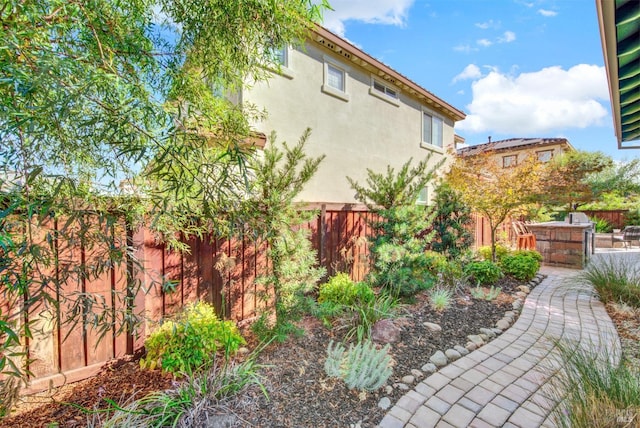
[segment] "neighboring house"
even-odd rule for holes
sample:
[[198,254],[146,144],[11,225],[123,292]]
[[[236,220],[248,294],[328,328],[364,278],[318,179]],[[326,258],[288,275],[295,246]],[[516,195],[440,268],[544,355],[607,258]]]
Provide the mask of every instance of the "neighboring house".
[[[254,125],[256,131],[269,136],[272,130],[277,132],[277,141],[285,141],[291,145],[298,141],[306,128],[311,128],[312,132],[306,151],[309,156],[327,155],[316,175],[301,194],[301,202],[350,204],[359,202],[345,177],[349,176],[364,185],[367,175],[367,168],[384,174],[388,165],[397,169],[411,157],[414,165],[432,152],[432,164],[442,160],[454,146],[454,123],[465,118],[464,113],[340,37],[321,27],[316,27],[302,48],[285,48],[280,53],[281,70],[266,82],[260,82],[242,92],[239,101],[252,104],[267,111],[267,119]],[[426,202],[428,191],[421,194],[422,202]]]
[[530,156],[535,156],[540,162],[547,162],[556,156],[566,152],[575,150],[566,138],[516,138],[494,141],[489,137],[489,141],[485,143],[456,149],[459,156],[473,156],[486,153],[490,153],[502,167],[506,168],[516,165],[524,159]]

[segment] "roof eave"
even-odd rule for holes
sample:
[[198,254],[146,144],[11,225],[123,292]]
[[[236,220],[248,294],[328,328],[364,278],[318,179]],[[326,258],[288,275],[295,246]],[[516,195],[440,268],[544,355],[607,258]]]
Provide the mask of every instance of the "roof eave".
[[[393,79],[393,84],[408,92],[412,95],[423,101],[430,107],[441,111],[455,121],[460,121],[466,118],[465,113],[449,104],[401,74],[345,40],[320,25],[317,25],[312,29],[316,36],[314,41],[322,44],[326,47],[342,55],[354,63],[360,66],[368,65],[378,70],[381,77],[387,77]],[[327,41],[331,43],[332,47],[327,46]]]

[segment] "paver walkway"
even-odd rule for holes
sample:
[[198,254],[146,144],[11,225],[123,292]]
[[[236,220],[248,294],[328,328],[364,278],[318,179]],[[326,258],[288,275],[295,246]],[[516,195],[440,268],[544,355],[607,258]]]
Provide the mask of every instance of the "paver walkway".
[[381,428],[409,427],[413,428],[442,427],[555,427],[550,414],[556,403],[547,397],[543,386],[555,373],[559,364],[554,343],[559,339],[575,341],[576,346],[588,346],[607,351],[612,358],[619,358],[620,344],[616,330],[602,303],[594,297],[592,288],[578,285],[572,279],[578,271],[567,269],[544,267],[540,272],[548,276],[528,295],[518,320],[508,330],[486,345],[430,375],[399,400],[379,424]]

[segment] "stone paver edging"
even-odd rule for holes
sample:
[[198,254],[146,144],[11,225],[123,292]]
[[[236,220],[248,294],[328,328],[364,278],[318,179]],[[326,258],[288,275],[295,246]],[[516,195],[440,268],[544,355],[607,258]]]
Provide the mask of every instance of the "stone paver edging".
[[547,277],[529,293],[517,321],[501,335],[486,345],[455,361],[426,378],[400,399],[379,424],[380,428],[473,427],[554,427],[550,414],[556,403],[547,396],[543,387],[558,369],[558,361],[554,343],[560,339],[598,350],[603,349],[617,359],[620,353],[620,344],[616,330],[603,305],[595,296],[591,288],[577,285],[571,278],[577,271],[568,269],[544,267],[542,271]]

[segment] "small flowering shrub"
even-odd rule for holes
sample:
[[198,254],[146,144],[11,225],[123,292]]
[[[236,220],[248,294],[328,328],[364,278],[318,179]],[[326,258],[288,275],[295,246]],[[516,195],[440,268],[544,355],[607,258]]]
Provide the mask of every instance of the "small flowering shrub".
[[164,371],[174,373],[191,373],[202,368],[208,367],[214,360],[216,353],[223,351],[226,356],[236,351],[245,341],[232,321],[222,321],[218,319],[212,306],[204,302],[199,302],[189,305],[172,320],[166,321],[148,337],[144,344],[148,355],[139,361],[143,368],[154,369],[159,366]]
[[320,286],[318,301],[321,303],[326,302],[334,304],[349,306],[358,302],[365,303],[371,303],[375,298],[374,292],[370,286],[363,282],[355,282],[351,280],[348,274],[344,273],[339,273],[334,276],[326,283]]

